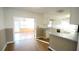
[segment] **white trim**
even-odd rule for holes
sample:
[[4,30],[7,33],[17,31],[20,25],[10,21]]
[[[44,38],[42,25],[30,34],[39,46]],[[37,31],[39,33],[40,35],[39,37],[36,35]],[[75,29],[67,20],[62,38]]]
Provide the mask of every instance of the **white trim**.
[[48,48],[53,51],[57,51],[55,50],[49,46]]
[[39,41],[44,43],[48,44],[50,43],[42,40],[36,39]]
[[6,43],[2,49],[2,51],[6,51],[5,50],[7,46],[7,45]]
[[11,42],[7,42],[7,44],[14,43],[14,41],[9,41]]
[[2,49],[2,51],[6,51],[5,50],[8,44],[13,43],[15,42],[13,41],[9,41],[11,42],[7,42]]

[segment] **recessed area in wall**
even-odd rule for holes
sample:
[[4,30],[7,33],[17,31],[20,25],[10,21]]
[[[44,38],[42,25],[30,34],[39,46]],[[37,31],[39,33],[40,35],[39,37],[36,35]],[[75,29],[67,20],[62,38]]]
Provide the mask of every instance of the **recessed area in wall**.
[[78,26],[76,25],[70,24],[70,14],[66,14],[68,15],[64,15],[64,17],[59,16],[61,17],[57,16],[60,17],[52,20],[50,19],[48,26],[49,27],[57,29],[61,29],[63,31],[72,32],[73,33],[77,31]]

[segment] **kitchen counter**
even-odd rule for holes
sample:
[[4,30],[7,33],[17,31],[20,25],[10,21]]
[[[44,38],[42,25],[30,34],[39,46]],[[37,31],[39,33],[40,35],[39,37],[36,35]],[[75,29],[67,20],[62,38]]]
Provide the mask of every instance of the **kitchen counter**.
[[49,42],[49,46],[50,48],[55,50],[58,51],[76,51],[77,49],[78,35],[78,33],[59,33],[49,32],[49,40],[50,38]]
[[49,35],[52,35],[57,36],[63,38],[70,40],[77,42],[78,40],[78,33],[73,34],[75,33],[56,33],[52,32],[54,33],[49,32]]

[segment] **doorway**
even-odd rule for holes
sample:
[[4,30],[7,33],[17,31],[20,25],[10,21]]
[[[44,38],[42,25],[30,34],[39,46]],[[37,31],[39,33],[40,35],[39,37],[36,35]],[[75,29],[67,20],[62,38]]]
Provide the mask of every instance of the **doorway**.
[[25,40],[30,39],[34,39],[35,37],[35,33],[36,35],[35,31],[36,33],[35,28],[35,19],[34,18],[30,18],[18,17],[14,17],[14,41],[16,42],[20,40],[24,40],[27,39]]
[[14,43],[9,44],[6,49],[6,51],[48,51],[48,44],[42,42],[37,40],[36,37],[36,28],[35,24],[36,26],[35,22],[36,23],[34,18],[28,18],[18,17],[14,17],[14,33],[13,31],[14,39]]

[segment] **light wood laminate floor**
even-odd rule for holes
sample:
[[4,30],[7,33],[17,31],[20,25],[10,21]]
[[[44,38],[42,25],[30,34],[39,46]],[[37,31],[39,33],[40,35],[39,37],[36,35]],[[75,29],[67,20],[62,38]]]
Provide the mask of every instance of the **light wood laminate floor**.
[[38,41],[40,40],[35,39],[32,33],[27,33],[29,34],[25,33],[16,33],[14,37],[14,43],[8,44],[5,50],[6,51],[48,51],[48,44]]

